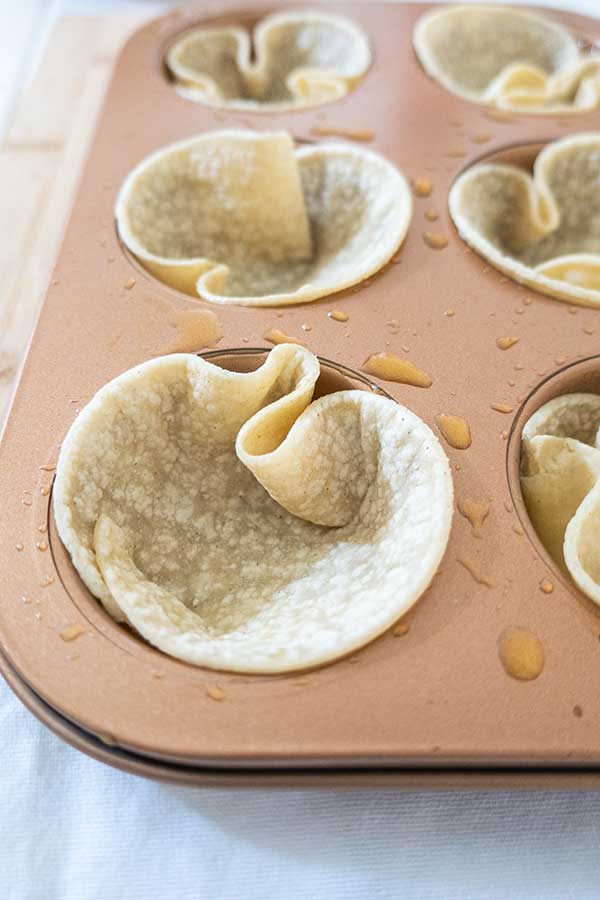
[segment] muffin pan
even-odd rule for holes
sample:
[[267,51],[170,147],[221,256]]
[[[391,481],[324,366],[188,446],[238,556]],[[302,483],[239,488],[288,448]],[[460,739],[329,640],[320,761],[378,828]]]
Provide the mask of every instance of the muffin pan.
[[[253,779],[294,779],[316,770],[354,783],[357,768],[365,771],[363,783],[392,783],[408,778],[438,783],[450,769],[480,785],[483,771],[504,772],[531,784],[561,773],[562,785],[600,768],[600,705],[594,685],[600,662],[600,615],[554,565],[528,521],[519,486],[520,430],[541,403],[568,390],[600,390],[599,312],[541,296],[500,274],[463,243],[448,216],[448,193],[457,175],[478,160],[510,161],[529,168],[539,149],[558,137],[600,128],[600,111],[563,117],[503,115],[449,93],[423,71],[410,45],[415,22],[428,8],[420,5],[328,4],[327,10],[349,18],[368,35],[373,61],[355,90],[336,102],[291,112],[218,109],[180,96],[165,74],[164,55],[180,35],[199,25],[252,27],[273,8],[216,4],[203,7],[203,16],[178,12],[144,27],[128,42],[116,66],[58,260],[0,446],[0,467],[4,502],[0,538],[3,579],[0,609],[0,636],[8,681],[37,714],[87,752],[141,773],[193,783],[253,783]],[[240,370],[257,367],[269,345],[287,335],[302,341],[326,362],[323,390],[350,385],[387,392],[443,433],[454,479],[456,507],[448,550],[432,586],[404,621],[358,653],[321,669],[281,676],[243,676],[201,669],[167,658],[111,619],[81,583],[56,532],[49,504],[58,449],[78,409],[109,379],[146,359],[176,350],[209,352],[224,365]],[[212,305],[167,287],[142,268],[119,244],[114,222],[114,204],[124,179],[144,157],[166,145],[215,130],[240,127],[261,131],[287,130],[299,145],[318,143],[333,131],[345,143],[353,137],[397,166],[414,185],[414,210],[404,245],[387,266],[365,283],[308,304],[266,308]],[[499,655],[503,637],[514,628],[534,634],[543,647],[544,670],[530,682],[509,677]],[[546,13],[591,45],[600,38],[600,23],[555,11]],[[381,380],[391,374],[413,384]],[[405,359],[401,369],[385,353]]]

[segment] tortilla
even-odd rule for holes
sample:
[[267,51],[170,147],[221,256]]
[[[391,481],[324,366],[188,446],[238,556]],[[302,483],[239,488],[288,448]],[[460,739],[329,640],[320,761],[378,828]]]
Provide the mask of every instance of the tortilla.
[[361,29],[344,17],[313,11],[279,13],[266,17],[256,26],[251,35],[243,28],[235,26],[197,28],[186,33],[171,46],[166,57],[167,67],[180,93],[189,99],[213,106],[245,109],[262,108],[285,110],[311,106],[340,99],[354,89],[370,67],[371,55],[367,38]]
[[593,306],[600,304],[600,133],[576,135],[553,142],[540,152],[534,164],[533,176],[518,167],[505,164],[482,164],[473,166],[457,179],[449,193],[449,210],[461,237],[492,265],[536,291],[575,304]]
[[215,303],[262,306],[304,303],[349,287],[371,276],[389,261],[403,241],[413,212],[411,194],[405,177],[391,164],[371,151],[335,143],[305,147],[296,151],[288,133],[228,130],[203,135],[168,146],[143,160],[126,179],[117,200],[116,215],[120,239],[148,270],[166,284]]
[[522,433],[522,465],[521,484],[524,498],[532,524],[550,555],[565,572],[569,573],[587,595],[600,602],[600,585],[594,598],[585,579],[600,574],[595,558],[596,551],[590,552],[592,537],[598,545],[597,517],[600,510],[600,498],[598,486],[600,479],[600,395],[576,393],[558,397],[548,402],[529,419]]
[[531,114],[568,113],[584,113],[600,106],[600,57],[581,54],[576,40],[569,30],[543,15],[508,7],[458,5],[435,9],[420,17],[414,32],[414,44],[417,55],[426,72],[449,91],[468,100],[506,110]]
[[322,664],[352,651],[384,632],[418,600],[433,578],[445,550],[451,524],[453,493],[448,461],[435,435],[417,416],[392,400],[366,391],[341,391],[310,402],[320,366],[315,356],[303,347],[283,344],[274,348],[258,371],[244,374],[227,371],[191,354],[177,354],[147,361],[104,386],[78,416],[62,445],[53,494],[57,530],[84,582],[115,619],[125,620],[156,648],[190,663],[241,672],[280,672]]

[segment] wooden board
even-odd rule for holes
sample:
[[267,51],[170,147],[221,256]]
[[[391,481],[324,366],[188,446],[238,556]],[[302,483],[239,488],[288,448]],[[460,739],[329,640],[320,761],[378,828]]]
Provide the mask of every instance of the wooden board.
[[67,17],[59,19],[49,36],[44,54],[34,78],[25,89],[17,106],[14,119],[0,148],[0,191],[5,200],[0,209],[2,291],[0,295],[0,425],[4,421],[13,389],[49,280],[92,131],[112,71],[114,59],[128,36],[150,17],[147,11],[100,17]]

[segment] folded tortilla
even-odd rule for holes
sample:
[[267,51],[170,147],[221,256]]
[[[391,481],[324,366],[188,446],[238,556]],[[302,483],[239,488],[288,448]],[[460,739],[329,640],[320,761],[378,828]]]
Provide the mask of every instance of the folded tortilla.
[[305,107],[340,99],[352,90],[366,73],[371,63],[371,54],[367,38],[363,31],[347,18],[322,12],[308,11],[276,13],[265,18],[256,26],[251,35],[243,28],[235,26],[197,28],[186,33],[171,46],[166,57],[167,67],[180,93],[192,100],[214,106],[236,108],[263,108],[283,110]]
[[558,397],[548,402],[529,419],[522,433],[522,466],[521,483],[524,499],[533,525],[550,555],[590,598],[600,604],[600,395],[576,393]]
[[426,72],[451,92],[471,101],[509,110],[531,114],[568,113],[584,113],[600,106],[600,56],[583,55],[572,32],[544,15],[509,7],[459,5],[434,9],[420,18],[414,32],[415,50]]
[[516,280],[541,293],[576,304],[594,306],[600,305],[600,139],[600,132],[572,136],[551,143],[540,152],[534,164],[533,175],[515,166],[504,164],[481,164],[473,166],[456,180],[449,194],[449,209],[461,237],[491,264]]
[[296,150],[288,133],[232,130],[210,133],[166,147],[142,161],[127,178],[117,199],[116,216],[120,238],[146,269],[168,285],[216,303],[260,306],[287,305],[310,301],[351,286],[374,274],[391,259],[404,239],[412,213],[412,198],[406,179],[393,165],[371,151],[336,143],[311,146]]
[[450,530],[454,495],[448,461],[436,437],[416,415],[389,399],[366,391],[341,391],[310,402],[320,369],[317,357],[301,346],[285,344],[275,347],[258,370],[245,374],[226,371],[192,354],[177,354],[149,361],[121,375],[101,389],[75,420],[62,446],[53,494],[54,513],[58,531],[83,581],[116,620],[126,620],[146,640],[164,652],[194,664],[242,672],[281,672],[325,663],[358,648],[385,631],[417,601],[431,581],[443,556]]

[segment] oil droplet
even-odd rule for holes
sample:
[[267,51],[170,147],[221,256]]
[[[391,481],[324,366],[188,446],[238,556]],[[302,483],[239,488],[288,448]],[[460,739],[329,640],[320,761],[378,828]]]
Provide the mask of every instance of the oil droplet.
[[181,311],[173,310],[173,317],[170,324],[179,329],[180,334],[177,340],[169,346],[165,352],[169,353],[182,352],[193,352],[207,347],[212,348],[222,339],[223,333],[218,318],[213,311],[205,309],[199,310],[187,310]]
[[481,529],[490,512],[490,503],[474,501],[467,498],[457,500],[457,508],[460,514],[470,522],[473,536],[479,538],[481,537]]
[[47,527],[45,523],[41,523],[37,528],[38,532],[43,533],[44,533],[47,531]]
[[20,552],[23,551],[24,547],[24,543],[20,542],[15,545],[15,549]]
[[496,340],[496,345],[499,349],[503,350],[507,350],[516,345],[519,341],[519,337],[509,336],[501,337]]
[[28,605],[32,603],[32,598],[28,596],[24,595],[22,595],[20,599],[23,603]]
[[338,310],[332,310],[327,313],[327,316],[331,319],[337,322],[346,322],[349,320],[349,316],[345,312]]
[[556,357],[554,361],[556,365],[562,365],[567,361],[567,357],[561,356],[560,357]]
[[423,239],[427,246],[433,249],[440,250],[445,248],[448,246],[449,240],[445,234],[434,232],[424,232]]
[[433,185],[430,179],[426,177],[417,177],[413,183],[413,189],[416,196],[421,197],[429,197],[433,190]]
[[578,718],[581,718],[583,715],[583,711],[581,706],[576,704],[573,708],[573,715]]
[[494,582],[478,570],[477,566],[469,558],[461,557],[457,557],[457,562],[465,568],[476,582],[477,583],[490,588],[495,586]]
[[370,356],[362,366],[362,371],[369,374],[387,381],[400,383],[428,389],[432,384],[432,378],[425,372],[421,370],[412,363],[393,354],[379,353]]
[[43,552],[47,551],[48,547],[47,543],[44,541],[37,541],[36,544],[37,549]]
[[165,677],[163,672],[161,672],[156,670],[152,670],[151,674],[153,678],[158,679],[162,679]]
[[542,579],[539,586],[541,591],[546,594],[551,594],[554,590],[554,585],[550,580],[546,579]]
[[491,107],[485,111],[484,115],[491,120],[503,123],[509,123],[514,121],[514,116],[507,112],[493,107]]
[[512,528],[512,531],[519,536],[523,536],[524,532],[520,526],[515,524]]
[[308,332],[312,330],[312,326],[309,324],[302,324],[301,327],[302,330],[306,332]]
[[50,487],[46,485],[44,485],[40,487],[40,494],[43,496],[48,496],[50,492]]
[[429,221],[437,221],[439,218],[439,213],[434,210],[426,210],[424,216],[425,214],[425,218]]
[[84,626],[80,624],[76,624],[69,626],[59,633],[62,640],[66,642],[70,642],[85,634],[86,630]]
[[451,308],[445,311],[444,314],[447,317],[453,317],[455,314],[455,310]]
[[216,701],[221,701],[226,697],[225,692],[220,686],[214,685],[206,688],[207,696]]
[[569,306],[568,309],[568,313],[572,315],[574,315],[578,313],[578,311],[577,307],[571,306]]
[[596,331],[592,328],[588,326],[587,326],[583,328],[583,332],[587,335],[593,335],[595,332]]
[[507,440],[509,435],[508,431],[504,430],[500,432],[500,435],[502,440]]
[[459,416],[442,413],[436,416],[436,422],[441,433],[449,445],[456,449],[465,450],[471,446],[472,438],[469,424],[467,420]]
[[332,126],[320,125],[311,128],[311,133],[319,136],[328,137],[341,137],[356,141],[365,142],[373,141],[374,136],[374,132],[368,129],[350,129]]
[[52,575],[46,575],[40,583],[41,588],[42,587],[47,587],[54,583],[55,579]]
[[478,144],[483,144],[488,142],[492,139],[492,135],[488,132],[480,132],[471,136],[470,139],[473,143]]
[[405,622],[398,622],[392,629],[392,635],[395,637],[405,636],[409,632],[410,628],[410,624]]
[[492,403],[491,408],[496,411],[503,414],[508,414],[513,411],[513,407],[508,404],[504,403]]
[[299,339],[286,334],[278,328],[272,328],[264,334],[264,339],[273,344],[290,343],[304,346],[303,342]]
[[22,505],[26,506],[27,507],[31,507],[32,505],[32,501],[30,492],[26,491],[23,492],[23,497],[21,501]]
[[132,278],[129,278],[125,284],[124,287],[126,290],[130,290],[134,287],[136,283],[136,279]]
[[501,662],[507,674],[519,680],[533,680],[540,675],[544,667],[545,658],[543,646],[539,638],[531,632],[518,628],[508,628],[501,633],[498,643],[498,651]]
[[445,156],[454,159],[458,159],[466,157],[469,153],[468,148],[460,146],[452,147],[447,151],[446,150]]

